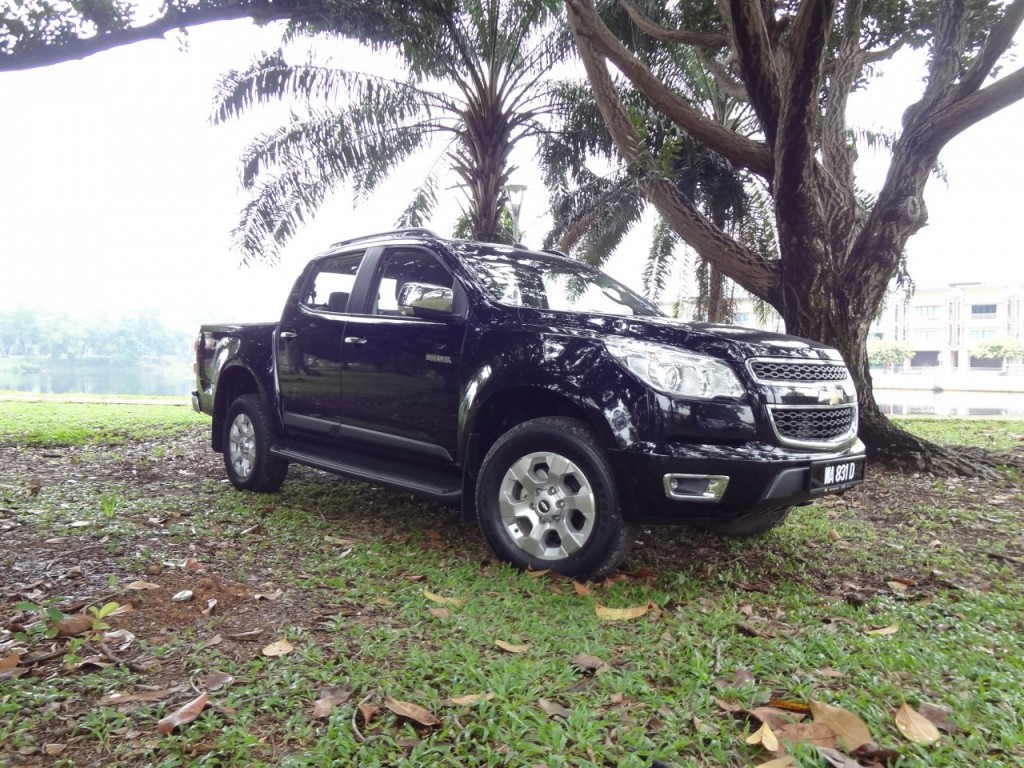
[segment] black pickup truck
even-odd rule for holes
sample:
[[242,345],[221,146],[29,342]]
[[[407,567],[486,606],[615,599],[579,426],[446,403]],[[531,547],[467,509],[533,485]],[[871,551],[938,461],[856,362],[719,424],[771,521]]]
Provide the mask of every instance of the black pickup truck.
[[272,493],[280,487],[292,462],[461,506],[465,521],[478,522],[495,554],[521,568],[550,569],[579,578],[595,578],[610,572],[630,549],[633,525],[686,524],[732,535],[758,534],[781,524],[792,507],[853,486],[864,479],[864,447],[857,437],[857,394],[840,353],[812,341],[739,327],[678,322],[605,274],[561,255],[501,245],[443,239],[426,230],[403,230],[340,242],[311,261],[299,276],[277,323],[204,325],[197,338],[195,409],[212,416],[212,448],[223,453],[227,475],[238,489]]

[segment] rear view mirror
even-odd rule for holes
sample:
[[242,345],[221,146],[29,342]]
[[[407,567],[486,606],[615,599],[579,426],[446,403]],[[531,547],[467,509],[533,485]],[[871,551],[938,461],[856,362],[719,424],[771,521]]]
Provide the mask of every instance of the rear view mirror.
[[451,288],[425,283],[410,282],[405,284],[400,290],[398,300],[399,311],[403,314],[428,319],[446,320],[454,318],[454,294]]

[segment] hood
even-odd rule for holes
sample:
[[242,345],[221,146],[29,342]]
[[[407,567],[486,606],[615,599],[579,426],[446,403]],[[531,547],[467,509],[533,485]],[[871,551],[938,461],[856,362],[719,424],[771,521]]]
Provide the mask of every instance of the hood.
[[705,323],[691,323],[661,316],[641,317],[629,317],[534,310],[520,310],[521,320],[526,324],[542,326],[547,331],[596,336],[620,335],[679,347],[684,350],[719,358],[740,361],[752,357],[781,357],[797,359],[826,360],[842,362],[842,356],[835,350],[818,342],[793,336],[737,326]]

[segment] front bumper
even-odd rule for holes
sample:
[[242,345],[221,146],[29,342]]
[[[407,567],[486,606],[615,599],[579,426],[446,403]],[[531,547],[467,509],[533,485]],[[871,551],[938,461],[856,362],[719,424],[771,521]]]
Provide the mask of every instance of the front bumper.
[[[841,492],[863,481],[853,478],[822,489],[819,470],[812,479],[812,467],[825,462],[842,462],[840,466],[863,466],[865,447],[859,439],[847,449],[833,452],[810,452],[784,448],[766,443],[747,443],[740,445],[707,445],[638,443],[627,449],[612,451],[610,457],[627,519],[637,523],[657,524],[697,523],[701,521],[735,519],[774,509],[804,504],[827,493]],[[701,481],[695,481],[693,496],[687,492],[687,479],[677,484],[683,493],[672,493],[672,484],[666,477],[716,478],[703,495]],[[716,492],[722,483],[721,478],[728,478],[721,493]]]

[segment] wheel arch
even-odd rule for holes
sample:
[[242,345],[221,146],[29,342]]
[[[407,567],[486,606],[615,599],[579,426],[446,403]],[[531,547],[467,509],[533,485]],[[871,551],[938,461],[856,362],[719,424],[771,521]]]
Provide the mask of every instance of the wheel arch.
[[[242,395],[251,394],[259,395],[266,402],[266,394],[259,384],[256,376],[245,366],[239,364],[223,368],[218,376],[212,418],[212,449],[220,452],[223,448],[223,439],[224,423],[228,409],[233,401]],[[272,415],[274,409],[269,409]]]
[[598,411],[565,394],[542,387],[524,385],[510,388],[495,393],[479,405],[465,431],[464,467],[463,520],[468,523],[478,522],[473,490],[481,464],[490,447],[507,431],[517,425],[535,418],[560,416],[579,420],[591,428],[598,437],[600,448],[613,447],[615,438],[608,423]]

